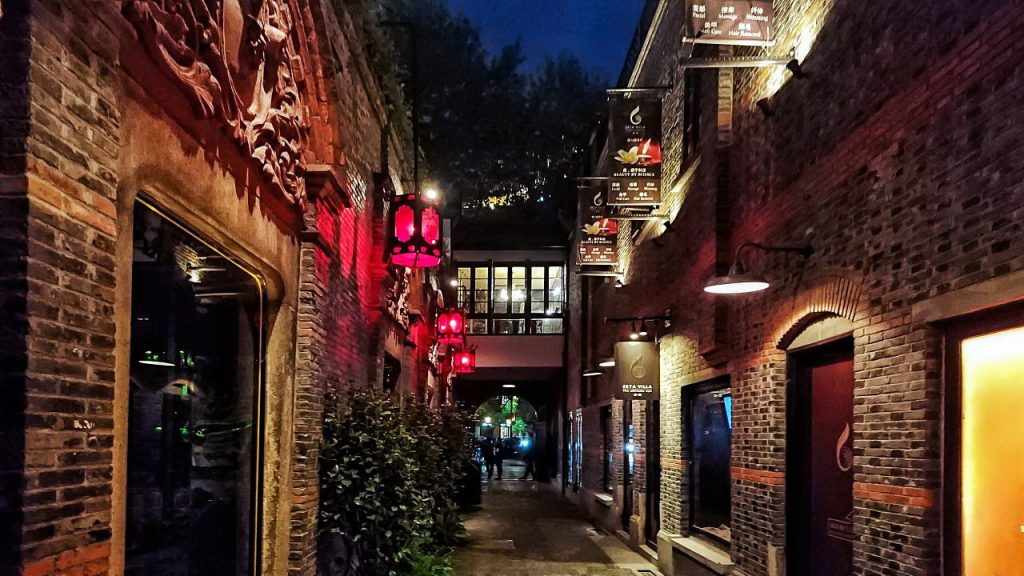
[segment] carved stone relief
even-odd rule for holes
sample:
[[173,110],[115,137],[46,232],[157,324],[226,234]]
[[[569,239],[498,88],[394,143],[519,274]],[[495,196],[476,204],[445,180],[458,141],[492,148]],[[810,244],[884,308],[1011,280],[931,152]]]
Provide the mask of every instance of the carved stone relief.
[[166,75],[182,89],[198,116],[220,121],[229,135],[258,166],[271,184],[289,201],[300,206],[305,202],[304,166],[302,154],[308,142],[310,113],[302,101],[303,65],[297,38],[300,15],[296,0],[123,0],[122,13],[133,26],[148,55]]

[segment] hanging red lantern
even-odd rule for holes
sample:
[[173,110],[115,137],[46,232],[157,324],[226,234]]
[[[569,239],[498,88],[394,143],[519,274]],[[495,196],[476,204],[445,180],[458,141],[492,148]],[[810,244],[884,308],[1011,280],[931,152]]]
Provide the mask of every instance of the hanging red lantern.
[[453,371],[457,374],[469,374],[474,372],[476,367],[476,351],[475,347],[465,347],[455,351],[453,355]]
[[466,325],[466,315],[464,310],[457,308],[449,308],[442,311],[439,315],[437,321],[437,336],[439,342],[448,344],[457,345],[462,343],[465,337]]
[[414,193],[394,197],[391,203],[393,225],[392,230],[390,261],[393,265],[415,268],[422,268],[438,266],[441,260],[441,228],[440,215],[435,207],[423,204]]

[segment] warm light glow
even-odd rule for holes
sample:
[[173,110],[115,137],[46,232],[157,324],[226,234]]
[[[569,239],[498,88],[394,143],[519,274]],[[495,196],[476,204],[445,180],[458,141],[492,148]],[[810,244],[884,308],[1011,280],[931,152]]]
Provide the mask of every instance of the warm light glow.
[[599,363],[599,367],[606,368],[615,367],[616,363],[614,359],[608,359]]
[[967,339],[962,344],[962,402],[963,406],[962,443],[963,568],[965,574],[1017,574],[1024,565],[1024,444],[1024,388],[1021,384],[1024,371],[1024,327]]
[[452,278],[449,282],[450,286],[453,287],[457,287],[459,286],[459,282],[458,279],[454,278]]
[[629,336],[630,340],[638,340],[640,336],[638,333],[634,332],[632,332]]
[[426,187],[424,194],[425,198],[430,201],[437,201],[441,196],[440,191],[435,187]]
[[516,388],[516,385],[514,384],[505,384],[504,383],[503,388],[513,389]]
[[601,375],[604,373],[600,370],[596,370],[592,369],[590,370],[584,371],[582,374],[583,377],[596,377]]
[[487,424],[491,424],[492,422],[492,417],[488,416],[487,415],[484,419],[484,423]]
[[765,290],[770,286],[768,282],[754,278],[744,277],[722,277],[714,279],[704,288],[705,292],[722,295],[746,294]]

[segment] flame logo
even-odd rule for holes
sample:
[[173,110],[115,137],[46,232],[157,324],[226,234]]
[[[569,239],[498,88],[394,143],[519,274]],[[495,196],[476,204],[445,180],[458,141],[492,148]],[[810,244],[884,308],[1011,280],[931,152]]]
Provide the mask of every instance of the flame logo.
[[638,105],[631,113],[629,119],[632,125],[637,126],[639,125],[644,121],[640,113],[640,106]]
[[846,445],[850,438],[851,432],[850,425],[847,423],[836,444],[836,459],[837,465],[841,471],[846,472],[852,470],[853,460],[853,456],[852,449]]
[[604,203],[601,190],[598,190],[595,194],[593,198],[593,205],[596,207],[601,207]]
[[630,375],[637,380],[643,379],[647,374],[647,368],[642,364],[643,360],[643,354],[639,354],[630,365]]

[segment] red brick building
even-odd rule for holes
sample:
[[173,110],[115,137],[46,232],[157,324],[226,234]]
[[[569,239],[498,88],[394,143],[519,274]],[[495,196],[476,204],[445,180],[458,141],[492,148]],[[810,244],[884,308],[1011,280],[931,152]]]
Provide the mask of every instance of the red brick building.
[[358,3],[161,1],[85,2],[7,0],[0,16],[0,326],[0,574],[166,574],[201,562],[211,574],[315,574],[319,444],[325,393],[357,386],[379,386],[432,399],[442,394],[427,352],[438,283],[425,273],[408,274],[385,263],[388,190],[403,191],[412,179],[408,132],[393,80],[380,73],[377,28]]
[[[1019,35],[1024,9],[1018,2],[775,2],[775,44],[768,49],[684,43],[685,2],[649,1],[619,86],[663,88],[663,221],[619,223],[620,280],[576,276],[571,290],[568,383],[569,439],[564,460],[567,492],[608,529],[618,530],[657,559],[665,574],[901,574],[1017,573],[1023,549],[1019,518],[1019,449],[997,440],[1020,434],[1014,410],[1024,395],[1007,383],[1021,374],[1024,247],[1019,222],[1024,210],[1024,163],[1015,151],[1024,125],[1024,56]],[[611,370],[587,378],[636,327],[604,319],[663,315],[668,309],[671,323],[647,323],[660,354],[660,393],[650,400],[623,402]],[[732,297],[705,293],[705,283],[730,271],[740,246],[749,243],[811,248],[810,256],[746,248],[738,255],[747,270],[771,283],[766,291]],[[708,57],[797,59],[806,78],[783,66],[697,69],[688,65]],[[603,174],[615,152],[598,140],[595,175]]]

